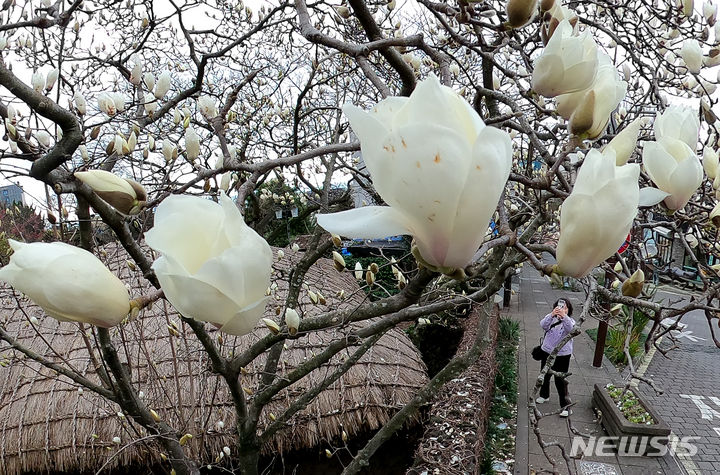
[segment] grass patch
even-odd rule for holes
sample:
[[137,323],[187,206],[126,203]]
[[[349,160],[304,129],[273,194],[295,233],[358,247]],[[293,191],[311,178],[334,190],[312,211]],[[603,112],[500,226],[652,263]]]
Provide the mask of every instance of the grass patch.
[[496,350],[497,371],[495,379],[494,397],[490,410],[487,433],[485,439],[485,453],[480,468],[480,473],[487,474],[494,474],[496,468],[501,468],[512,472],[512,466],[514,462],[517,401],[517,354],[519,335],[519,323],[509,318],[501,318],[499,322],[498,339]]

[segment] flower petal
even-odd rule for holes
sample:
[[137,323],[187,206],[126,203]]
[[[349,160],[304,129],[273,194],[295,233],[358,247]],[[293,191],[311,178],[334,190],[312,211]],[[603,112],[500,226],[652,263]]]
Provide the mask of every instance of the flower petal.
[[145,233],[145,240],[150,247],[164,255],[172,255],[179,263],[183,265],[189,274],[196,272],[200,267],[212,254],[221,233],[224,215],[221,209],[212,201],[185,195],[173,195],[164,200],[158,207],[155,216],[154,227]]
[[485,125],[477,113],[451,89],[442,85],[434,74],[430,74],[427,79],[418,83],[410,98],[395,117],[392,129],[396,130],[400,127],[413,127],[430,123],[441,124],[464,137],[466,142],[472,143],[479,132]]
[[[235,302],[236,308],[242,308],[263,297],[270,283],[273,258],[271,249],[261,237],[259,240],[247,239],[238,245],[228,249],[218,256],[210,259],[192,277],[213,287]],[[240,262],[242,266],[242,272],[238,272],[237,266]]]
[[428,242],[447,235],[451,229],[454,221],[459,199],[466,182],[472,154],[469,144],[455,131],[441,126],[426,123],[402,128],[389,134],[383,146],[388,152],[387,159],[387,182],[376,183],[376,189],[387,203],[406,218],[406,222],[415,237]]
[[262,299],[244,308],[238,312],[224,325],[220,327],[220,330],[226,333],[239,336],[250,333],[254,329],[258,322],[262,318],[268,299],[269,298],[262,298]]
[[317,215],[317,221],[319,225],[329,232],[352,238],[365,239],[376,239],[411,233],[405,223],[405,219],[395,210],[389,207],[368,206],[330,214],[323,214]]
[[459,201],[455,220],[453,224],[449,249],[442,264],[445,267],[461,268],[466,266],[483,241],[491,217],[497,206],[498,201],[508,179],[512,163],[512,142],[507,133],[494,127],[486,127],[478,136],[473,149],[473,160]]
[[186,274],[173,273],[173,265],[168,263],[167,256],[162,256],[156,260],[153,266],[161,286],[168,301],[184,316],[220,325],[227,323],[238,310],[238,306],[236,302],[215,287],[205,282],[196,279]]
[[663,201],[666,197],[670,196],[670,194],[657,188],[651,187],[645,187],[640,189],[640,196],[639,207],[646,207],[653,206]]

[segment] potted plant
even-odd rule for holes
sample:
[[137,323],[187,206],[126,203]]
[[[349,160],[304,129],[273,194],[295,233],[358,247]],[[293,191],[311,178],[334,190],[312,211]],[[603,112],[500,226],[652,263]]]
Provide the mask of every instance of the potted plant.
[[613,437],[616,442],[616,446],[621,455],[628,455],[661,456],[665,454],[670,432],[670,428],[657,414],[643,397],[632,388],[626,389],[609,384],[604,387],[595,383],[593,395],[593,405],[602,415],[602,424],[608,434]]

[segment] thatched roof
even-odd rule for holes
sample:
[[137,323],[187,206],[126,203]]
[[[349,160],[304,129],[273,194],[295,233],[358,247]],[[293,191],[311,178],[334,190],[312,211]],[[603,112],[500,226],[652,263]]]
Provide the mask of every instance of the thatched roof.
[[[120,408],[87,390],[81,392],[73,382],[12,351],[2,342],[0,352],[0,472],[7,475],[56,471],[91,471],[135,464],[149,465],[160,461],[160,449],[142,428],[119,415]],[[234,411],[223,379],[211,372],[208,357],[188,326],[183,325],[175,310],[163,300],[144,310],[136,320],[110,331],[121,357],[128,361],[135,388],[142,393],[147,404],[180,433],[194,434],[185,450],[205,463],[212,463],[224,446],[233,447]],[[299,413],[261,449],[268,454],[318,446],[325,441],[338,439],[343,429],[350,435],[378,428],[427,381],[426,371],[414,346],[400,330],[389,331],[352,369],[318,396],[305,410]],[[75,323],[61,323],[44,315],[41,309],[4,286],[0,290],[0,315],[5,329],[27,347],[53,361],[63,361],[93,381],[99,382],[85,342],[90,344],[97,358],[97,347],[91,329],[86,326],[86,340]],[[301,293],[300,309],[309,316],[329,309],[354,307],[366,298],[349,272],[337,273],[330,260],[322,259],[311,268],[306,279],[309,289],[322,292],[328,304],[313,305],[306,290]],[[349,330],[337,328],[289,340],[281,358],[280,373],[286,373],[325,347],[328,342],[344,336]],[[291,401],[338,366],[353,351],[352,347],[281,393],[265,408],[260,424],[269,423],[269,413],[281,414]],[[139,271],[132,271],[126,264],[127,255],[122,248],[112,243],[104,247],[107,265],[132,288],[131,295],[137,296],[149,290]],[[265,313],[270,318],[283,303],[286,290],[287,271],[300,254],[285,248],[285,258],[277,262],[273,278],[278,286]],[[220,346],[224,355],[243,350],[268,332],[262,323],[252,334],[241,337],[223,336]],[[254,391],[265,359],[263,355],[247,368],[241,385]],[[167,327],[173,321],[180,330],[180,337],[171,336]],[[221,334],[206,325],[216,341]],[[37,332],[29,318],[38,318]],[[115,436],[122,438],[120,445],[112,442]],[[344,288],[344,301],[336,296]]]

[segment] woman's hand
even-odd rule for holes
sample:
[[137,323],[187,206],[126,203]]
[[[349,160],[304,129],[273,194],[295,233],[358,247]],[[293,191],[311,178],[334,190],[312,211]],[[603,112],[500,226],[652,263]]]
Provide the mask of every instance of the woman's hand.
[[559,308],[560,307],[556,307],[552,310],[551,314],[561,320],[567,315],[567,311],[568,311],[567,307]]

